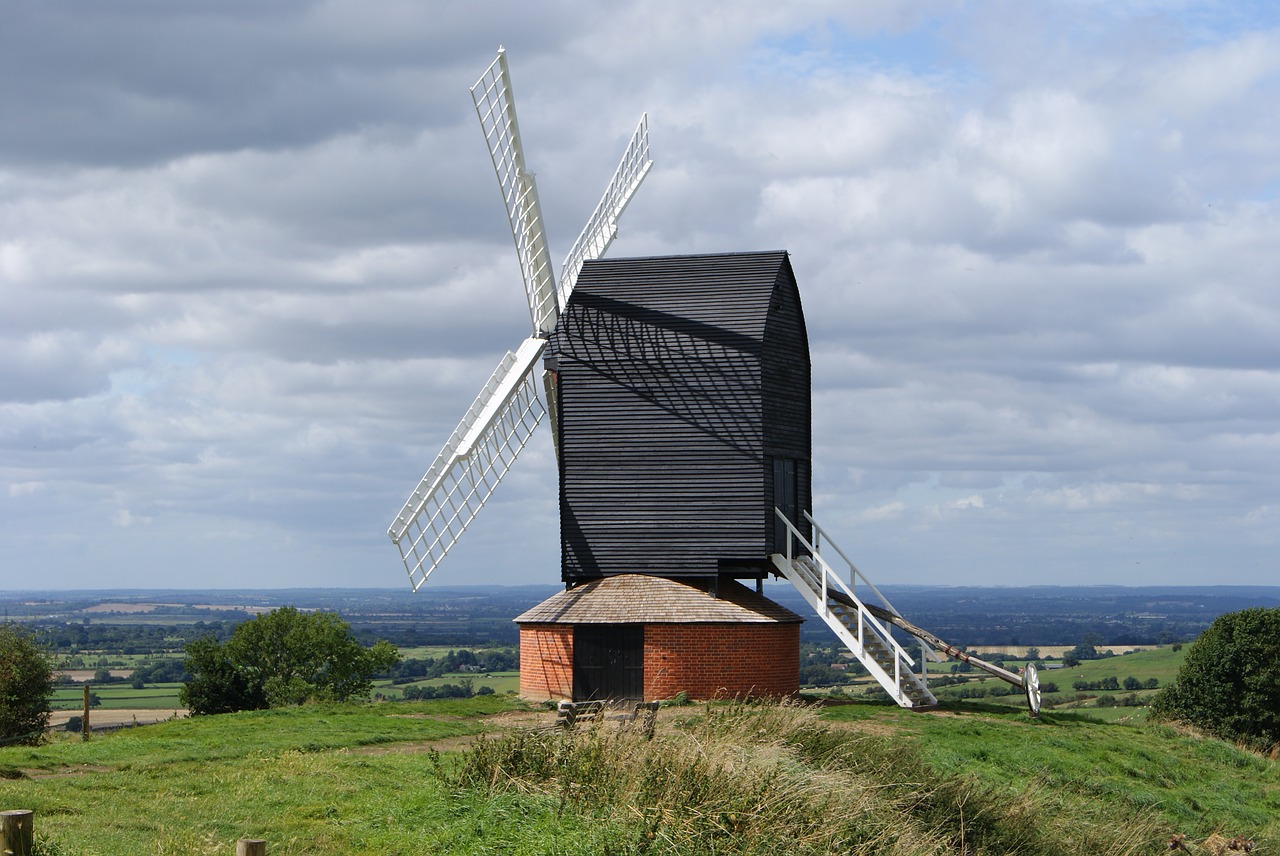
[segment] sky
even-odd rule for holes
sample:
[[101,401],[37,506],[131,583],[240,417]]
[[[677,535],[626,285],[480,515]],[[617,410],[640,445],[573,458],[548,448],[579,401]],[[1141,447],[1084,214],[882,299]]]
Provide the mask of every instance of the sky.
[[612,175],[624,144],[646,110],[655,165],[622,219],[610,256],[787,249],[808,321],[813,380],[815,518],[870,578],[885,585],[1280,584],[1280,8],[1269,2],[408,2],[408,0],[0,1],[0,589],[403,586],[407,597],[426,597],[431,585],[556,583],[560,579],[555,464],[544,424],[484,510],[418,596],[385,530],[505,350],[527,337],[530,321],[500,193],[468,92],[502,45],[506,46],[528,166],[535,174],[557,264]]

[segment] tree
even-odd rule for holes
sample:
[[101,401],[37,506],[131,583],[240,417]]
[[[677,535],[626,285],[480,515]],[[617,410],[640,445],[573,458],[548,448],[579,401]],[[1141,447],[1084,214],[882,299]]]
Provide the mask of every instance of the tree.
[[23,743],[34,745],[41,741],[50,716],[49,700],[53,690],[53,670],[48,657],[28,632],[11,623],[0,625],[0,744]]
[[1062,654],[1061,658],[1065,667],[1071,668],[1077,666],[1084,661],[1102,659],[1113,655],[1109,653],[1104,654],[1097,651],[1094,643],[1086,640],[1090,638],[1096,638],[1096,634],[1085,634],[1085,641]]
[[192,641],[186,647],[187,656],[184,665],[193,678],[180,689],[179,700],[195,714],[214,714],[267,708],[266,698],[260,687],[254,687],[248,669],[237,663],[227,644],[219,643],[213,635]]
[[399,651],[383,640],[368,648],[361,647],[347,623],[331,612],[302,612],[286,606],[238,625],[224,644],[211,635],[188,644],[185,665],[192,678],[180,692],[181,701],[196,714],[221,713],[298,704],[312,700],[341,701],[369,694],[373,675],[388,671],[400,661]]
[[1153,701],[1152,714],[1156,719],[1184,721],[1220,738],[1264,748],[1280,745],[1280,608],[1258,608],[1222,615],[1191,645],[1175,680],[1158,693]]

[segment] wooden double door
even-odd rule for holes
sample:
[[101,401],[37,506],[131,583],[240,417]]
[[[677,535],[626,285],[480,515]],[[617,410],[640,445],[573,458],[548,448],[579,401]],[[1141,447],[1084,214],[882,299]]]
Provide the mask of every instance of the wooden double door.
[[574,630],[573,697],[575,701],[596,700],[627,700],[642,701],[644,696],[643,652],[644,640],[644,626],[636,624],[576,624]]

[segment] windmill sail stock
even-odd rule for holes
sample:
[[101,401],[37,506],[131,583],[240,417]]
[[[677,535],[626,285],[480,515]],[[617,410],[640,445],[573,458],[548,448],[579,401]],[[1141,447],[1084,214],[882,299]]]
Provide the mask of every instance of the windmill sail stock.
[[[617,234],[617,221],[651,167],[647,114],[643,115],[604,194],[563,263],[558,284],[554,276],[535,181],[525,164],[505,51],[500,47],[496,58],[470,91],[502,193],[521,267],[534,335],[506,354],[387,531],[399,549],[414,590],[420,588],[491,495],[546,413],[534,380],[534,370],[585,261],[601,257]],[[546,372],[543,378],[548,397],[554,394],[554,378]]]

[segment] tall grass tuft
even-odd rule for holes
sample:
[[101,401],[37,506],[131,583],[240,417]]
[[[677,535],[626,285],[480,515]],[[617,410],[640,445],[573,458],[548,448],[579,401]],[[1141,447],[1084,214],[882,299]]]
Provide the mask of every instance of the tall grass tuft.
[[452,785],[489,792],[511,791],[555,795],[561,811],[593,817],[623,831],[616,853],[736,853],[1063,854],[1132,853],[1154,840],[1155,828],[1141,821],[1113,831],[1104,823],[1071,834],[1040,820],[1054,808],[1039,799],[1035,790],[999,793],[968,776],[938,776],[909,742],[822,723],[815,709],[793,702],[732,702],[706,705],[651,741],[635,732],[605,724],[575,733],[522,732],[481,739],[448,775]]

